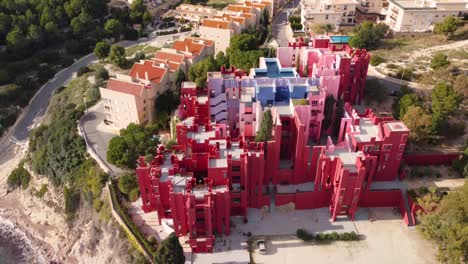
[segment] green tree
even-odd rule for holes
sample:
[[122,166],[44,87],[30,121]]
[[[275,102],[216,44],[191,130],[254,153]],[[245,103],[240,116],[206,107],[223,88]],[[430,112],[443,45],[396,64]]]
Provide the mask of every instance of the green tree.
[[120,131],[120,136],[115,136],[110,140],[107,152],[107,160],[113,164],[120,167],[132,169],[136,167],[137,158],[141,155],[145,155],[150,153],[154,153],[158,142],[154,137],[157,132],[157,128],[154,124],[142,125],[137,125],[132,123]]
[[108,20],[107,20],[104,27],[105,31],[108,35],[113,37],[118,40],[120,39],[120,37],[123,33],[123,26],[121,22],[115,19],[110,19]]
[[176,90],[178,94],[179,95],[180,95],[180,91],[182,83],[183,81],[184,83],[187,79],[187,78],[183,70],[181,69],[180,69],[176,72],[175,81],[176,86]]
[[28,29],[28,37],[36,43],[41,41],[42,40],[42,36],[43,34],[41,29],[39,26],[32,24],[31,24]]
[[417,227],[420,232],[427,238],[436,242],[439,250],[438,259],[443,263],[455,264],[468,262],[468,232],[467,228],[468,224],[468,184],[466,181],[463,186],[443,197],[440,203],[434,202],[437,204],[436,209],[420,215],[419,218],[421,222]]
[[257,36],[244,33],[243,34],[235,35],[231,38],[230,42],[229,51],[241,50],[242,51],[249,51],[258,49],[258,40]]
[[400,100],[399,106],[400,104],[399,111],[399,118],[401,121],[407,112],[409,107],[414,106],[422,107],[422,102],[420,98],[417,94],[413,93],[411,93],[403,96]]
[[227,55],[223,52],[221,52],[221,51],[217,53],[215,58],[217,65],[221,67],[222,66],[229,67],[229,59]]
[[147,12],[146,6],[144,4],[143,0],[134,0],[131,5],[130,8],[130,18],[133,23],[143,24],[143,17],[145,13],[146,12]]
[[207,73],[211,71],[215,71],[220,69],[216,61],[213,56],[208,56],[208,57],[199,62],[192,66],[189,70],[188,76],[190,80],[196,83],[197,87],[202,88],[206,88]]
[[82,34],[90,31],[94,28],[93,18],[86,12],[82,12],[77,16],[72,19],[70,24],[74,34]]
[[407,94],[410,94],[415,92],[407,86],[406,85],[402,85],[404,86],[401,86],[400,90],[397,91],[396,96],[396,97],[393,104],[392,105],[393,113],[393,117],[397,119],[401,118],[400,117],[400,102],[401,98]]
[[133,174],[128,173],[126,174],[125,174],[118,179],[118,186],[120,191],[125,194],[128,194],[133,190],[138,188],[138,183],[135,175]]
[[430,67],[433,69],[444,68],[450,65],[450,61],[448,59],[447,55],[446,55],[442,53],[436,53],[431,60]]
[[167,238],[163,240],[158,248],[157,253],[155,259],[155,264],[181,264],[185,263],[185,258],[182,247],[177,237],[173,231]]
[[110,44],[105,41],[100,42],[96,43],[94,50],[94,52],[95,56],[101,60],[102,60],[108,57],[109,56],[110,48]]
[[434,27],[434,33],[439,34],[443,34],[449,36],[455,32],[460,21],[459,19],[453,16],[448,16],[441,22],[440,23],[436,23]]
[[334,108],[336,101],[333,95],[328,95],[325,101],[324,112],[323,129],[326,130],[330,127],[332,120],[333,116]]
[[436,114],[440,114],[443,119],[458,109],[461,99],[454,90],[452,86],[448,84],[444,83],[438,83],[435,87],[431,93],[431,100],[432,112]]
[[366,21],[354,27],[354,35],[351,36],[349,43],[352,47],[360,48],[364,48],[370,50],[377,48],[388,30],[388,26],[382,23],[375,25],[370,21]]
[[115,66],[121,67],[125,66],[127,62],[125,55],[125,50],[122,46],[115,44],[111,46],[110,51],[109,58],[112,64],[117,65]]
[[338,100],[336,107],[334,119],[334,125],[333,127],[334,131],[334,135],[338,136],[341,124],[341,119],[343,118],[344,114],[344,101],[342,98]]
[[272,137],[273,121],[271,112],[270,108],[263,113],[263,116],[260,128],[257,133],[255,139],[256,142],[268,142]]
[[409,106],[407,110],[405,115],[403,116],[402,120],[407,127],[410,131],[409,137],[416,142],[420,142],[424,140],[427,140],[432,130],[432,117],[424,111],[421,107],[417,106]]
[[7,45],[10,50],[19,51],[23,51],[28,48],[30,42],[29,41],[25,36],[24,32],[19,27],[15,27],[7,34],[6,39]]
[[237,50],[232,50],[229,54],[229,64],[245,71],[249,71],[252,68],[257,67],[259,59],[259,58],[263,56],[263,51],[259,50],[251,50],[247,51]]

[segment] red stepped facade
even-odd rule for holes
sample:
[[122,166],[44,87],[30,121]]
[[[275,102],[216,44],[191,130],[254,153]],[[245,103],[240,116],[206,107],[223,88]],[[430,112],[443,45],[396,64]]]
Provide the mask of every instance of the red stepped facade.
[[[181,103],[178,112],[182,120],[176,127],[177,143],[169,151],[160,145],[153,161],[146,163],[143,157],[139,159],[137,173],[143,204],[142,209],[146,212],[157,212],[160,223],[164,218],[172,220],[172,227],[178,236],[189,235],[189,242],[193,252],[213,252],[214,235],[230,235],[230,217],[239,216],[248,221],[247,209],[268,206],[274,201],[276,206],[293,203],[298,210],[328,207],[333,221],[338,217],[348,217],[353,220],[358,206],[393,206],[405,208],[399,190],[387,192],[372,189],[373,182],[397,180],[398,170],[409,131],[403,123],[387,117],[378,117],[370,110],[358,111],[346,103],[337,144],[328,138],[326,145],[317,145],[315,139],[309,139],[311,111],[306,105],[291,105],[286,112],[283,106],[259,107],[258,111],[271,110],[273,122],[272,139],[265,143],[256,143],[252,137],[245,136],[243,131],[236,130],[237,137],[233,138],[234,131],[230,131],[229,122],[217,124],[210,122],[210,97],[191,83],[184,83],[181,94]],[[240,75],[234,78],[244,78]]]

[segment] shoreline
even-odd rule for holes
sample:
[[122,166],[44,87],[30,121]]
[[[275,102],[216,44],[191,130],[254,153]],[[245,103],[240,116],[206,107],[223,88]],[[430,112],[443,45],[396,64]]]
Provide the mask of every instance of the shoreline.
[[21,205],[15,207],[14,200],[17,199],[18,191],[14,191],[0,197],[0,221],[2,218],[13,223],[14,228],[25,234],[25,239],[28,239],[31,243],[34,250],[41,254],[45,259],[45,263],[56,262],[61,260],[57,257],[57,253],[51,244],[44,239],[49,231],[50,227],[48,228],[43,225],[33,222],[29,216],[24,211]]
[[0,210],[0,221],[4,229],[0,229],[0,232],[7,231],[18,237],[18,242],[26,243],[26,247],[23,246],[17,247],[21,249],[23,256],[28,262],[35,263],[49,263],[57,261],[51,256],[55,254],[49,244],[33,235],[21,222],[17,221],[17,217],[12,217]]

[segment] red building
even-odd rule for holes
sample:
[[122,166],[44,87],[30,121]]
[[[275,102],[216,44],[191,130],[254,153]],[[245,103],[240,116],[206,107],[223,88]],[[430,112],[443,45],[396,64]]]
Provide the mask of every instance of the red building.
[[277,57],[283,67],[297,67],[302,76],[320,78],[320,84],[327,87],[328,94],[332,94],[336,98],[343,98],[345,102],[349,102],[353,104],[360,104],[363,97],[368,67],[370,60],[370,54],[364,49],[354,49],[348,45],[349,36],[314,36],[309,43],[304,43],[302,39],[297,42],[289,43],[288,47],[279,47],[277,50]]
[[[222,101],[217,97],[208,96],[210,89],[206,92],[197,89],[193,83],[183,83],[179,115],[183,120],[176,126],[177,144],[169,151],[160,146],[153,161],[146,164],[143,157],[139,159],[137,173],[143,204],[142,209],[146,212],[156,212],[160,221],[164,218],[172,219],[172,226],[178,237],[187,235],[193,252],[209,252],[213,251],[214,235],[230,235],[230,216],[242,216],[248,222],[246,209],[293,203],[298,210],[329,207],[331,218],[346,217],[353,219],[359,206],[400,206],[402,200],[397,192],[383,193],[371,189],[372,183],[378,181],[394,181],[398,174],[398,170],[409,131],[402,122],[378,117],[370,110],[359,112],[346,103],[338,141],[335,145],[329,137],[326,146],[317,145],[315,138],[310,138],[308,133],[314,133],[310,125],[314,112],[306,98],[298,104],[296,99],[287,99],[272,95],[278,101],[262,106],[260,101],[269,98],[269,90],[251,94],[253,100],[241,96],[241,102],[248,102],[247,107],[254,107],[258,125],[246,130],[230,127],[231,122],[211,122],[212,99],[219,105]],[[250,129],[258,132],[263,114],[267,109],[271,109],[273,124],[272,139],[265,143],[256,143]],[[232,113],[225,117],[240,118]],[[254,112],[241,107],[242,111]],[[239,75],[232,78],[247,78]]]

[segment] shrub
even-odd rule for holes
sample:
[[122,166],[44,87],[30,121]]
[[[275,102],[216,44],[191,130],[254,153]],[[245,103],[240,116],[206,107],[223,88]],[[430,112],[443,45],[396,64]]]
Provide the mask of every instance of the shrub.
[[77,76],[79,77],[89,72],[90,72],[90,68],[87,66],[82,66],[84,67],[80,67],[77,72]]
[[433,69],[444,68],[450,65],[450,61],[448,59],[447,55],[440,53],[436,53],[431,60],[430,67]]
[[130,202],[136,202],[134,201],[138,200],[140,194],[139,193],[139,189],[136,188],[136,189],[131,190],[128,195],[128,198]]
[[64,192],[64,197],[66,220],[71,223],[74,219],[74,217],[76,212],[79,207],[80,201],[80,195],[79,191],[72,187],[68,188],[69,187],[64,187],[63,194]]
[[11,188],[16,188],[20,186],[23,188],[21,189],[27,189],[29,185],[29,183],[31,176],[27,170],[23,167],[25,162],[21,162],[18,166],[18,167],[13,170],[8,177],[7,182],[8,186]]
[[125,194],[130,194],[131,191],[137,188],[138,188],[138,183],[135,175],[131,174],[124,174],[123,176],[118,179],[118,186],[120,191]]
[[373,55],[370,60],[370,64],[373,66],[377,66],[382,63],[385,62],[385,59],[382,57],[378,55]]
[[103,201],[99,199],[95,199],[93,203],[93,205],[94,209],[98,212],[100,212],[104,204],[104,202]]
[[302,229],[297,229],[296,234],[296,236],[300,239],[304,241],[310,241],[314,239],[314,236],[308,233],[306,230]]
[[109,79],[109,74],[107,70],[103,67],[98,67],[95,72],[95,76],[96,80],[105,80]]
[[9,73],[7,73],[9,72],[3,69],[0,69],[0,83],[6,83],[11,80],[11,77]]
[[40,190],[36,192],[36,197],[40,198],[44,198],[43,197],[47,191],[48,189],[48,185],[46,184],[42,184],[40,189],[38,189]]
[[389,69],[397,69],[398,67],[398,66],[392,63],[390,63],[385,66]]

